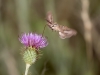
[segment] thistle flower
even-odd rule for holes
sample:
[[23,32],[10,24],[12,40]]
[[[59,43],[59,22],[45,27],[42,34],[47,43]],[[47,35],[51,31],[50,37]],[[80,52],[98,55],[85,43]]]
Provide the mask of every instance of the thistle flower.
[[39,53],[40,50],[38,49],[46,47],[48,44],[46,38],[39,34],[33,33],[29,33],[27,34],[25,33],[20,36],[19,41],[25,46],[21,49],[24,49],[22,50],[23,52],[22,55],[23,53],[23,58],[26,63],[30,64],[34,63],[38,56],[40,52]]
[[26,34],[26,33],[22,35],[19,39],[22,44],[27,47],[31,47],[37,49],[45,47],[48,45],[46,38],[41,35],[34,33],[35,34],[31,33]]
[[40,49],[46,47],[48,44],[47,40],[46,39],[46,38],[39,34],[34,33],[30,33],[26,34],[27,33],[23,34],[22,34],[19,39],[19,40],[24,46],[22,49],[22,55],[24,60],[26,64],[26,68],[25,75],[27,75],[29,67],[32,65],[30,64],[33,64],[39,56],[40,54]]

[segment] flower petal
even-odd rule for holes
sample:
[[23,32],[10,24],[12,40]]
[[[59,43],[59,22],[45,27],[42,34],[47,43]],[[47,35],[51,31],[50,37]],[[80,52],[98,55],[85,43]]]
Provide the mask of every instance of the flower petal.
[[31,46],[37,48],[37,49],[40,48],[46,47],[48,44],[47,39],[41,35],[39,34],[33,33],[35,34],[31,33],[29,33],[27,34],[26,33],[22,34],[22,35],[19,39],[19,40],[23,45],[27,46]]

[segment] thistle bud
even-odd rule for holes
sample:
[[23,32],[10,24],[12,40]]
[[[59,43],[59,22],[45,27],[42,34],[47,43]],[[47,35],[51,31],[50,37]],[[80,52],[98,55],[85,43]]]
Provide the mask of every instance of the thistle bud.
[[38,54],[36,52],[35,48],[29,47],[25,48],[23,49],[26,49],[22,52],[23,60],[24,60],[26,64],[31,64],[35,62],[38,56]]

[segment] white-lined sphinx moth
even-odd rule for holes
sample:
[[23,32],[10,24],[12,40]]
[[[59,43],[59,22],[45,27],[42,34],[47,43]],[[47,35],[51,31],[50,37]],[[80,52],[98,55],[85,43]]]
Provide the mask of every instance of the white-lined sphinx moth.
[[62,39],[69,38],[72,36],[76,35],[78,33],[73,29],[67,27],[67,26],[56,24],[58,23],[54,22],[52,14],[49,12],[47,14],[46,21],[48,26],[53,30],[58,32],[59,33],[59,37]]

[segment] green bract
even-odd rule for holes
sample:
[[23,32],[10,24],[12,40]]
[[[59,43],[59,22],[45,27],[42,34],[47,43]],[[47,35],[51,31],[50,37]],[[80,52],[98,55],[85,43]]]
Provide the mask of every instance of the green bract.
[[[27,47],[26,50],[24,50],[24,52],[23,52],[23,58],[26,64],[33,64],[36,61],[38,54],[37,54],[36,49],[31,47]],[[25,48],[24,49],[25,49]]]

